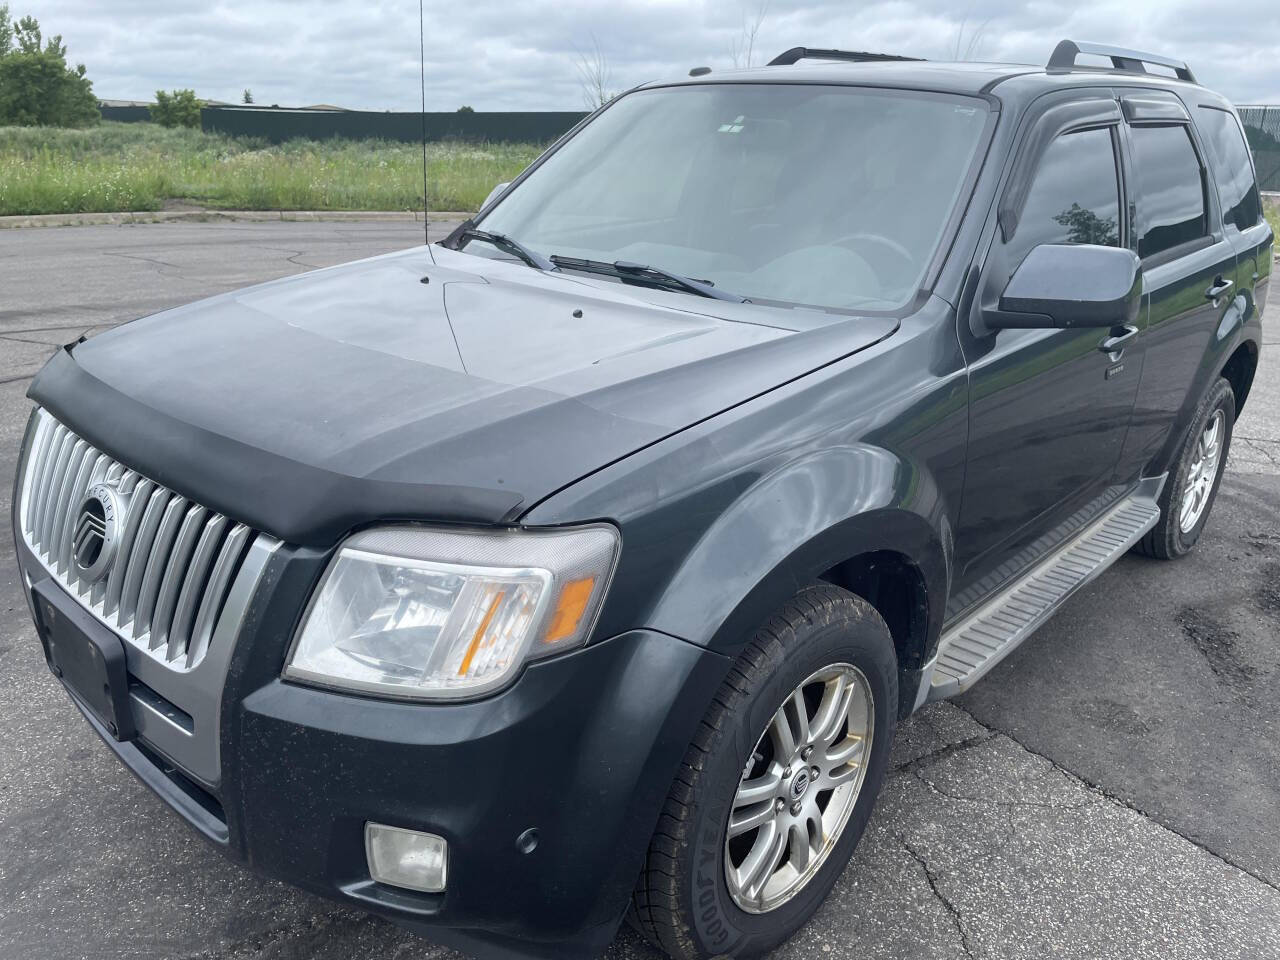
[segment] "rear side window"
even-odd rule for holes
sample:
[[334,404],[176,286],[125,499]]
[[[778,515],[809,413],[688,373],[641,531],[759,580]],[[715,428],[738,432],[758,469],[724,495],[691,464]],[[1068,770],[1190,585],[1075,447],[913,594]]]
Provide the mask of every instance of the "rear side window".
[[1224,223],[1231,224],[1242,230],[1255,225],[1261,220],[1262,213],[1258,190],[1246,142],[1239,124],[1232,114],[1222,109],[1202,107],[1199,116],[1199,125],[1208,151],[1224,213]]
[[1138,217],[1141,231],[1138,244],[1139,256],[1147,258],[1208,235],[1203,173],[1186,125],[1166,126],[1141,126],[1132,128]]
[[1077,244],[1120,245],[1120,214],[1118,178],[1111,129],[1102,128],[1066,133],[1054,140],[1045,151],[1028,192],[1014,237],[1010,240],[1008,262],[1015,266],[1036,246],[1042,244]]

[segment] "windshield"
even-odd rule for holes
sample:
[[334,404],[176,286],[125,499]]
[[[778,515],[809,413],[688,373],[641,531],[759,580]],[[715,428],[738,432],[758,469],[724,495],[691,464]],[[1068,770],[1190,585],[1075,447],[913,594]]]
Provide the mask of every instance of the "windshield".
[[[484,230],[504,234],[540,254],[645,264],[706,282],[751,300],[850,310],[887,310],[902,306],[918,291],[974,159],[987,117],[985,102],[960,96],[842,86],[737,84],[703,84],[640,91],[624,96],[563,145],[482,220]],[[468,249],[482,255],[500,255],[478,244]]]

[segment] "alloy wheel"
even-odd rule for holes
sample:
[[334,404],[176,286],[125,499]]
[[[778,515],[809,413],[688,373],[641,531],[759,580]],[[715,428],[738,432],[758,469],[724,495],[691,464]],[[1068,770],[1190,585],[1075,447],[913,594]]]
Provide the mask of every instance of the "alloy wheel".
[[1193,530],[1204,514],[1216,481],[1222,450],[1222,442],[1225,431],[1224,412],[1220,409],[1215,411],[1198,439],[1193,460],[1190,465],[1179,512],[1179,528],[1185,534]]
[[768,913],[798,894],[820,869],[835,846],[857,801],[865,775],[874,732],[874,698],[864,673],[850,663],[836,663],[815,672],[795,688],[770,719],[747,762],[730,811],[724,847],[725,872],[731,897],[742,910],[756,914]]

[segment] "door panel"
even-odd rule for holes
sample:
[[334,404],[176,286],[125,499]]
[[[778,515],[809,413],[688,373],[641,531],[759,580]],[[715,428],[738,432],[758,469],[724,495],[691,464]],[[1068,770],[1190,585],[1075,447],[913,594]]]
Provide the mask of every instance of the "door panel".
[[1237,288],[1246,299],[1245,310],[1247,318],[1265,307],[1273,257],[1273,238],[1269,227],[1263,217],[1260,197],[1252,156],[1237,116],[1222,104],[1201,105],[1194,112],[1216,187],[1226,236],[1237,255]]
[[[1105,328],[1001,330],[966,344],[970,381],[970,436],[965,485],[956,539],[956,572],[953,595],[960,603],[998,580],[1012,560],[1026,560],[1024,548],[1042,541],[1044,535],[1111,488],[1135,400],[1142,349],[1140,337],[1115,356],[1098,349],[1112,330]],[[1089,243],[1118,246],[1128,238],[1118,167],[1118,106],[1110,99],[1098,105],[1099,115],[1048,138],[1034,129],[1028,141],[1046,141],[1017,216],[1014,235],[997,234],[985,262],[973,310],[994,304],[1024,255],[1040,243]]]
[[1215,354],[1211,348],[1224,322],[1239,322],[1241,279],[1238,274],[1236,252],[1226,234],[1216,192],[1212,187],[1201,147],[1189,122],[1169,124],[1133,123],[1127,130],[1127,156],[1134,188],[1139,252],[1143,259],[1147,327],[1142,336],[1146,343],[1144,366],[1124,461],[1153,470],[1165,470],[1180,441],[1183,423],[1192,413],[1213,372],[1205,366]]

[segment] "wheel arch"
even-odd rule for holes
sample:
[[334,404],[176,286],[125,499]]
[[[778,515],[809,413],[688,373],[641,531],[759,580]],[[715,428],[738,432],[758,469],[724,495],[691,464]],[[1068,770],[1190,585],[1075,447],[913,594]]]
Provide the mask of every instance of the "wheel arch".
[[1235,397],[1237,419],[1241,412],[1249,395],[1256,372],[1259,359],[1258,345],[1252,340],[1246,339],[1235,349],[1221,369],[1220,375],[1229,381]]
[[[888,626],[898,657],[900,690],[914,691],[921,671],[931,651],[931,636],[936,636],[929,603],[930,592],[925,573],[913,559],[898,550],[876,550],[857,554],[823,572],[818,579],[844,589],[864,599],[874,607]],[[899,713],[904,717],[911,704],[903,702],[899,706]]]

